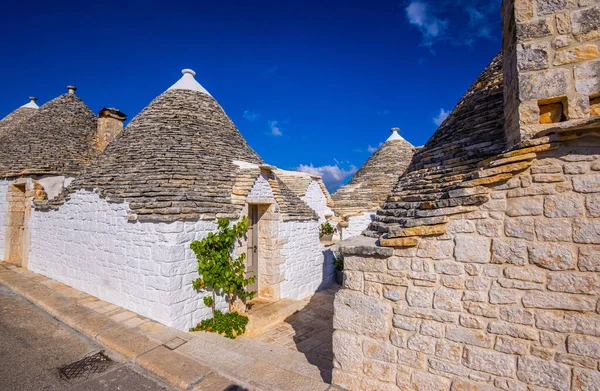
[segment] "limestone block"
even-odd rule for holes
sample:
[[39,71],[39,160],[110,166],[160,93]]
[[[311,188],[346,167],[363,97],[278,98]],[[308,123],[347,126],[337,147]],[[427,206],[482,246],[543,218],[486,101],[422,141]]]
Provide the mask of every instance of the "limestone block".
[[484,303],[480,302],[465,302],[464,307],[467,312],[473,315],[477,316],[481,316],[489,318],[498,318],[498,306]]
[[434,338],[418,334],[415,334],[408,339],[407,343],[407,347],[412,350],[424,353],[425,354],[432,355],[435,353],[435,349],[436,339]]
[[494,239],[492,246],[492,257],[491,262],[497,264],[503,264],[505,263],[517,265],[523,265],[527,264],[527,246],[525,242],[516,240],[512,240]]
[[461,304],[461,292],[457,290],[444,287],[439,287],[436,291],[434,295],[433,304],[433,308],[440,310],[448,311],[453,312],[458,312],[462,309]]
[[534,240],[534,222],[532,218],[524,217],[526,218],[509,218],[505,220],[505,224],[504,231],[506,236],[521,238],[529,240]]
[[515,359],[512,357],[486,349],[470,346],[465,346],[462,359],[462,363],[469,368],[480,371],[506,377],[514,377],[516,370]]
[[479,318],[470,316],[460,315],[459,320],[459,324],[464,327],[468,328],[477,329],[481,329],[485,328],[486,324],[487,323],[483,320]]
[[454,313],[450,313],[426,308],[422,308],[408,307],[402,305],[398,305],[394,307],[394,314],[400,315],[406,317],[418,319],[434,320],[440,322],[453,323],[457,323],[458,315]]
[[573,240],[577,243],[600,244],[600,221],[578,219],[573,222]]
[[487,335],[484,332],[476,330],[471,330],[459,327],[453,326],[447,326],[446,333],[446,339],[456,342],[482,347],[490,347],[494,339]]
[[406,349],[398,349],[398,363],[404,365],[416,368],[420,368],[424,367],[425,362],[425,358],[424,354],[419,352],[413,351]]
[[454,247],[454,243],[452,241],[444,240],[429,240],[423,239],[419,244],[417,252],[417,256],[423,258],[442,259],[446,259],[451,257],[453,252]]
[[530,327],[523,326],[519,325],[496,321],[491,321],[488,325],[487,331],[492,334],[505,335],[515,338],[523,339],[527,340],[534,341],[538,339],[538,332]]
[[579,250],[579,258],[578,267],[580,271],[600,272],[600,249],[593,247],[586,247],[582,246]]
[[360,292],[348,290],[342,290],[336,294],[334,302],[334,309],[335,313],[333,325],[334,329],[352,332],[356,334],[367,335],[374,337],[387,337],[391,328],[392,322],[392,308],[388,301],[366,296]]
[[548,330],[561,333],[576,333],[594,336],[600,336],[600,315],[594,314],[586,314],[562,311],[536,311],[536,328],[544,330]]
[[464,266],[453,261],[439,261],[434,264],[435,269],[436,273],[456,276],[464,274]]
[[596,391],[600,388],[598,386],[600,383],[600,372],[592,370],[590,370],[575,368],[573,371],[573,391]]
[[416,318],[412,318],[404,316],[394,315],[393,318],[393,326],[396,328],[409,331],[418,331],[421,320]]
[[490,259],[490,239],[472,236],[461,235],[457,235],[455,239],[455,250],[454,255],[456,260],[460,262],[477,263],[488,263]]
[[544,15],[550,15],[566,9],[571,4],[569,0],[544,0],[546,1],[536,0],[536,14],[541,16]]
[[541,105],[539,107],[539,124],[548,124],[561,122],[564,114],[564,108],[562,103],[558,102],[559,103],[553,103]]
[[565,64],[580,62],[590,60],[597,58],[600,54],[599,50],[597,45],[589,44],[578,46],[578,47],[561,50],[555,53],[555,59],[553,65],[558,66]]
[[600,61],[588,61],[575,66],[574,71],[575,83],[576,91],[584,95],[592,95],[600,92]]
[[364,365],[364,372],[366,376],[370,378],[375,379],[386,382],[395,382],[396,376],[396,366],[391,364],[373,360],[365,360]]
[[496,237],[500,236],[502,229],[503,223],[502,221],[486,219],[483,219],[476,222],[477,231],[480,235],[490,237]]
[[513,304],[517,302],[519,298],[519,294],[513,290],[505,289],[501,288],[495,281],[489,292],[490,304],[503,304],[501,305],[509,304]]
[[570,247],[563,246],[547,243],[538,243],[529,245],[528,248],[529,261],[534,264],[540,267],[551,270],[570,270],[575,269],[576,264],[576,260],[572,250]]
[[569,36],[565,35],[559,35],[555,37],[552,43],[552,45],[554,49],[558,49],[566,47],[570,45],[570,40]]
[[499,313],[500,319],[510,323],[514,323],[526,325],[533,325],[534,319],[533,313],[524,309],[516,307],[502,307]]
[[432,305],[434,290],[433,288],[425,287],[421,287],[409,286],[406,293],[406,299],[409,305],[412,307],[430,308]]
[[437,341],[436,346],[435,356],[438,357],[455,362],[459,360],[461,356],[462,347],[460,344],[441,339]]
[[557,310],[580,311],[595,311],[596,302],[595,298],[578,296],[564,293],[536,292],[531,291],[526,293],[522,300],[524,308],[536,308]]
[[539,270],[532,268],[513,267],[509,267],[504,270],[504,275],[506,278],[519,280],[524,281],[528,281],[538,283],[543,283],[545,279],[545,273]]
[[510,354],[524,355],[528,352],[529,344],[524,341],[517,339],[505,336],[499,336],[496,341],[494,349],[500,352]]
[[380,272],[385,272],[387,269],[387,260],[380,258],[374,258],[358,256],[352,256],[344,258],[344,269],[353,271]]
[[364,287],[364,276],[362,272],[358,271],[354,271],[344,270],[344,286],[345,288],[362,292]]
[[590,194],[585,197],[585,206],[587,213],[588,217],[600,217],[600,194]]
[[560,273],[553,273],[549,275],[548,290],[552,291],[579,294],[597,295],[600,294],[600,276],[595,274]]
[[570,353],[595,359],[600,359],[600,340],[597,338],[587,336],[575,335],[570,335],[567,339],[567,351]]
[[600,38],[600,27],[598,24],[598,20],[600,20],[600,7],[593,7],[576,11],[571,14],[573,33],[579,41],[586,41]]
[[382,341],[376,340],[366,339],[363,343],[363,351],[364,357],[377,360],[391,363],[395,363],[397,361],[396,356],[396,351],[394,347],[388,343]]
[[517,44],[517,66],[519,71],[532,71],[546,69],[549,67],[549,43],[543,42],[531,42],[533,43]]
[[455,364],[433,359],[429,359],[429,364],[430,372],[435,374],[448,375],[454,375],[463,377],[467,377],[470,371],[466,368],[460,364]]
[[334,330],[332,338],[334,357],[334,366],[345,371],[359,373],[362,369],[363,360],[362,347],[362,342],[361,337],[354,334],[345,332],[338,330]]
[[422,372],[414,372],[412,376],[412,386],[414,390],[419,391],[448,391],[450,388],[451,382],[449,379]]
[[520,98],[522,101],[546,99],[563,96],[568,89],[571,79],[571,75],[568,69],[554,68],[540,72],[535,72],[522,74],[519,81],[519,88]]
[[538,240],[553,242],[563,241],[564,242],[570,242],[572,239],[572,228],[571,221],[566,219],[537,219],[535,222],[535,227],[536,235]]
[[[583,216],[584,212],[581,196],[571,193],[566,193],[564,194],[546,196],[544,202],[544,215],[551,218],[568,217],[578,217]],[[599,208],[600,206],[600,197],[599,199]]]
[[418,246],[419,242],[416,238],[409,237],[405,237],[407,238],[389,238],[391,239],[381,238],[380,241],[380,245],[384,247],[413,247]]
[[507,201],[507,207],[506,214],[511,217],[528,216],[532,216],[541,215],[543,211],[543,197],[537,196],[539,197],[529,197],[509,198]]
[[539,358],[530,356],[525,356],[518,359],[518,364],[517,377],[522,381],[528,384],[545,387],[560,391],[569,391],[570,372],[568,367],[549,361],[543,360]]
[[550,17],[546,18],[540,18],[517,24],[517,36],[522,40],[527,40],[534,39],[551,36],[553,31],[552,22],[553,24],[553,18]]
[[451,220],[447,225],[447,232],[452,234],[461,233],[471,233],[475,232],[475,226],[473,222],[468,220]]
[[573,187],[575,191],[583,193],[593,193],[600,192],[600,175],[587,175],[585,176],[579,176],[573,178]]

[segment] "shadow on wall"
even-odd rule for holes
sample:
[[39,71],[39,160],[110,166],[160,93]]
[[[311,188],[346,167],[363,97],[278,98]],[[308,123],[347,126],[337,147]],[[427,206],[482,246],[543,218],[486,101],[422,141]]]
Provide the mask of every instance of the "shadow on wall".
[[334,253],[331,249],[331,247],[328,247],[322,252],[324,261],[323,260],[322,273],[322,280],[316,291],[319,292],[331,286],[335,283],[335,269],[333,265],[334,257]]
[[340,289],[340,285],[335,285],[330,288],[317,293],[311,297],[307,305],[301,310],[284,320],[292,327],[294,333],[293,340],[295,345],[295,349],[305,355],[308,362],[318,368],[323,381],[330,384],[332,380],[333,360],[332,346],[333,324],[333,302],[336,292]]

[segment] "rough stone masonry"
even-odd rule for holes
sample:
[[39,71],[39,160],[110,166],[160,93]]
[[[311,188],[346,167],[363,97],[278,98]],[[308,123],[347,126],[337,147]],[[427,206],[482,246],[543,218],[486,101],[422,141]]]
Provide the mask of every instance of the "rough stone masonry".
[[[600,31],[600,2],[563,0],[541,1],[510,0],[504,2],[504,56],[494,60],[459,103],[446,122],[415,157],[371,225],[366,235],[340,244],[345,255],[344,288],[336,296],[334,306],[334,383],[350,390],[411,390],[600,391],[600,119],[592,109],[600,84],[600,63],[594,56],[580,56],[570,62],[554,47],[540,56],[540,67],[525,68],[516,48],[538,39],[555,41],[560,33],[571,49],[583,44],[596,46]],[[535,125],[519,120],[516,128],[513,116],[532,100],[523,98],[527,86],[537,91]],[[574,96],[587,108],[581,116],[572,114]],[[586,69],[586,90],[579,88],[581,69]],[[560,103],[560,116],[547,106]],[[555,79],[554,73],[565,73],[565,79]],[[504,72],[499,73],[498,61],[503,62]],[[507,105],[502,112],[502,94]],[[529,84],[521,82],[531,76]]]

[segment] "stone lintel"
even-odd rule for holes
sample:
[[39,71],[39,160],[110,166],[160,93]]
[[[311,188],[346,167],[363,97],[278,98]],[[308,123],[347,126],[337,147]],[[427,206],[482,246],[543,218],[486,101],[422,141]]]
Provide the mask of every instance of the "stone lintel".
[[274,198],[247,198],[245,199],[248,204],[256,205],[261,204],[269,205],[271,204],[275,204],[276,202]]
[[374,238],[362,236],[354,237],[341,241],[334,245],[336,248],[331,250],[336,251],[339,249],[344,255],[358,255],[377,256],[388,257],[393,256],[394,250],[386,247],[382,247],[377,244],[378,240]]

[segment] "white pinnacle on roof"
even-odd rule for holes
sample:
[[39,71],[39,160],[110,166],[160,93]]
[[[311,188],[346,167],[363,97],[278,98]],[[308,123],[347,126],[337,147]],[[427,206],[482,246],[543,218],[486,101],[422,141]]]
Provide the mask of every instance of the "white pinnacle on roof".
[[174,84],[167,90],[179,89],[196,91],[207,94],[207,95],[211,96],[209,92],[201,85],[196,81],[194,77],[196,73],[190,69],[183,69],[182,72],[183,76]]
[[406,140],[404,138],[400,136],[398,132],[399,132],[400,129],[398,128],[392,128],[391,130],[392,134],[386,141],[402,140]]
[[40,107],[34,102],[38,99],[35,97],[29,97],[30,101],[30,102],[26,104],[21,106],[21,107],[26,108],[30,108],[37,109]]

